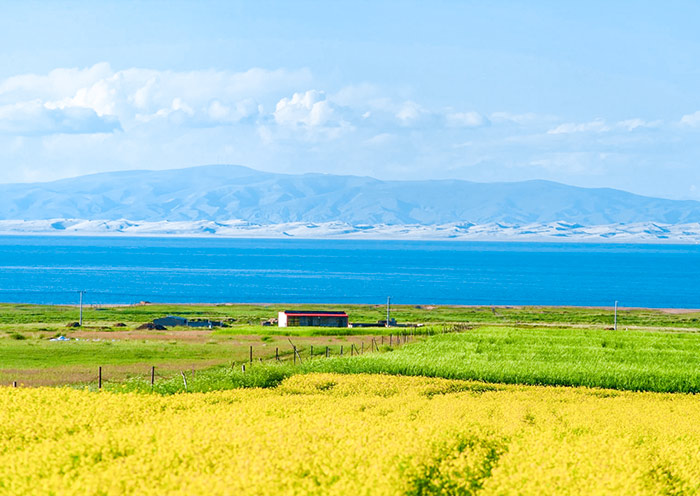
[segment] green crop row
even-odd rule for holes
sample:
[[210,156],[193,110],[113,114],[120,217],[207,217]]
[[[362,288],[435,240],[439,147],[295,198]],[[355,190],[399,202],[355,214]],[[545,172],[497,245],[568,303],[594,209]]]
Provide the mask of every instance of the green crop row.
[[[244,372],[242,366],[222,367],[199,373],[187,386],[189,391],[203,391],[251,386],[273,386],[289,375],[308,372],[372,373],[437,377],[483,381],[493,383],[564,386],[581,386],[643,391],[700,393],[700,335],[689,333],[610,331],[595,329],[522,328],[484,327],[457,334],[447,334],[421,338],[397,348],[381,347],[382,351],[355,356],[308,359],[295,366],[289,363],[253,364]],[[184,379],[175,377],[153,388],[165,394],[184,390]],[[147,390],[151,387],[141,378],[128,385],[126,389]]]

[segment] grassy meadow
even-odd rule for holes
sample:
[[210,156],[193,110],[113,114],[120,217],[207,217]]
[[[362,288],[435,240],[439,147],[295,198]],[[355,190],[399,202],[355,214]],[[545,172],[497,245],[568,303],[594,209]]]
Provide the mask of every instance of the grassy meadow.
[[[558,386],[580,386],[623,390],[688,393],[700,393],[700,334],[639,331],[611,331],[596,329],[490,327],[486,326],[459,332],[413,337],[401,345],[388,346],[388,340],[375,338],[376,350],[371,341],[362,354],[338,356],[338,348],[332,349],[328,359],[318,349],[314,358],[309,357],[309,348],[298,347],[304,361],[294,364],[288,359],[280,363],[273,361],[249,364],[245,371],[240,367],[214,367],[188,380],[188,391],[206,391],[244,387],[274,387],[284,378],[303,373],[384,374],[434,377],[497,383]],[[167,394],[185,391],[184,383],[179,376],[157,382],[153,390]],[[116,387],[134,391],[151,391],[147,378],[134,377],[130,382]]]
[[404,346],[394,352],[369,354],[338,362],[329,368],[334,372],[353,373],[382,373],[475,380],[493,383],[564,386],[580,386],[645,391],[700,393],[700,334],[635,331],[608,331],[596,329],[482,327],[461,333],[439,335]]
[[[189,388],[208,390],[251,384],[274,384],[281,377],[307,371],[415,375],[509,383],[606,387],[635,390],[697,392],[700,386],[696,370],[700,370],[700,334],[696,334],[698,313],[623,308],[618,314],[618,331],[611,331],[612,310],[601,308],[393,306],[392,314],[399,322],[422,325],[414,328],[282,328],[260,325],[284,308],[300,309],[312,306],[268,305],[141,305],[85,308],[83,327],[66,327],[79,315],[77,307],[2,304],[0,308],[0,382],[30,385],[95,384],[98,367],[103,367],[103,380],[113,383],[150,379],[150,367],[156,366],[158,379],[169,386],[160,389],[170,391],[183,389],[182,372],[198,370],[201,381],[190,380]],[[211,329],[174,327],[164,331],[137,329],[144,323],[168,314],[227,321],[227,327]],[[385,307],[369,305],[339,306],[320,305],[312,307],[347,309],[351,321],[373,322],[385,317]],[[287,362],[293,362],[293,345],[306,362],[281,373]],[[396,349],[396,335],[412,335],[411,343]],[[265,379],[259,360],[272,366],[274,380]],[[308,360],[314,346],[316,356],[325,355],[326,346],[331,360]],[[236,378],[245,362],[249,364],[246,378]],[[72,339],[63,343],[49,340],[59,334]],[[357,351],[382,350],[353,357]],[[252,346],[254,363],[249,365]]]
[[[254,361],[273,361],[278,356],[281,364],[293,360],[292,349],[288,337],[243,335],[227,336],[211,336],[210,331],[200,331],[193,334],[178,336],[163,334],[148,337],[140,334],[137,340],[122,335],[119,340],[106,337],[65,341],[51,341],[47,339],[29,338],[19,340],[11,338],[0,338],[0,383],[10,384],[16,382],[23,386],[66,385],[97,385],[98,367],[103,368],[103,381],[105,386],[138,378],[150,378],[151,367],[156,367],[157,380],[166,382],[173,377],[179,377],[182,371],[192,374],[197,371],[228,369],[234,364],[249,363],[251,347]],[[344,353],[349,353],[351,345],[360,350],[371,345],[370,336],[333,336],[305,337],[293,337],[293,343],[301,353],[309,354],[313,346],[316,354],[324,353],[327,347],[330,354],[339,355],[342,347]]]
[[[386,317],[385,305],[323,305],[270,305],[232,304],[210,305],[175,305],[147,304],[142,305],[108,306],[85,306],[84,311],[84,321],[86,326],[119,331],[115,324],[138,325],[166,315],[172,314],[190,318],[207,318],[213,320],[233,319],[232,329],[248,326],[257,333],[274,332],[271,328],[263,329],[260,325],[262,321],[277,317],[278,312],[286,309],[295,310],[311,309],[346,310],[352,322],[375,322]],[[613,308],[557,307],[477,307],[421,305],[416,306],[394,305],[391,314],[400,323],[444,324],[457,323],[501,325],[542,325],[609,327],[613,325]],[[76,306],[28,305],[23,304],[0,304],[0,331],[21,330],[51,332],[64,331],[67,323],[78,321],[79,313]],[[620,328],[675,328],[693,330],[700,330],[700,311],[667,311],[651,309],[630,309],[620,308],[618,312],[618,323]]]

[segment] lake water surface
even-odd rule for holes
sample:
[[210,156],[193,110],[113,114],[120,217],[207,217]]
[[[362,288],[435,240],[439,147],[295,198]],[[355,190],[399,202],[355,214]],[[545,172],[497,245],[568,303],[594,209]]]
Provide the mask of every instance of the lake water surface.
[[89,237],[32,237],[0,236],[0,301],[53,304],[78,302],[77,290],[85,290],[87,304],[130,303],[146,300],[153,302],[383,303],[389,295],[396,304],[555,305],[612,305],[616,299],[622,306],[700,308],[700,246],[543,243],[386,241],[273,239],[269,240],[224,239]]

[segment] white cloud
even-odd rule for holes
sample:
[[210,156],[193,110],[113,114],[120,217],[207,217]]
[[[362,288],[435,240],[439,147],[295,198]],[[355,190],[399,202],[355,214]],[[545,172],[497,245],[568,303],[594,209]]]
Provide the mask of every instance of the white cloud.
[[609,124],[602,119],[597,119],[593,121],[582,123],[567,123],[561,124],[547,131],[548,134],[595,133],[606,133],[616,131],[626,131],[630,132],[636,130],[657,128],[662,125],[662,121],[658,120],[652,121],[648,121],[638,118],[633,118],[615,122],[614,124]]
[[265,125],[260,135],[269,141],[278,138],[290,139],[295,136],[306,141],[332,140],[356,129],[346,117],[350,117],[350,111],[333,103],[328,99],[323,91],[310,90],[303,93],[295,93],[290,97],[284,97],[277,102],[272,116],[277,127],[276,131]]
[[700,127],[700,111],[696,111],[696,112],[682,116],[680,123],[683,125],[690,127]]
[[586,132],[605,132],[610,130],[610,127],[601,119],[597,119],[593,121],[584,123],[565,123],[555,127],[547,131],[548,134],[566,134]]
[[552,116],[544,116],[533,113],[524,113],[520,114],[507,112],[494,112],[489,115],[489,120],[494,123],[512,123],[520,125],[528,124],[543,120],[551,120]]
[[616,127],[624,129],[628,131],[632,131],[638,129],[647,129],[656,128],[660,126],[662,122],[658,120],[654,121],[646,121],[642,119],[636,118],[616,122]]
[[92,108],[99,116],[110,115],[116,115],[116,109],[120,96],[115,85],[108,80],[102,79],[90,86],[78,89],[73,97],[67,97],[60,100],[46,102],[47,108],[61,108],[75,107]]
[[[282,171],[319,171],[349,173],[362,171],[372,175],[394,175],[398,169],[422,177],[439,172],[445,176],[469,166],[464,178],[487,180],[508,180],[508,171],[518,170],[518,179],[531,175],[558,180],[595,174],[614,173],[614,165],[644,162],[670,162],[669,155],[682,148],[695,151],[694,142],[685,147],[667,145],[670,139],[689,139],[693,133],[676,133],[679,124],[636,118],[577,121],[573,115],[566,119],[545,114],[473,111],[463,101],[431,107],[418,98],[408,99],[409,90],[364,83],[337,88],[321,86],[308,70],[188,71],[167,71],[139,68],[114,70],[106,63],[83,69],[57,69],[44,75],[24,74],[0,81],[0,181],[34,177],[49,178],[115,169],[181,167],[205,163],[238,163],[262,169]],[[681,124],[700,127],[700,111],[682,117]]]
[[470,112],[464,112],[448,113],[446,116],[447,125],[453,127],[479,127],[488,124],[488,120],[484,116],[477,112],[472,111]]
[[121,128],[116,118],[99,116],[94,110],[82,107],[53,108],[42,103],[38,100],[0,106],[0,133],[5,134],[25,136],[54,134],[58,133],[71,134],[107,133]]
[[414,125],[424,117],[428,115],[428,111],[416,102],[410,101],[405,101],[398,109],[395,114],[396,117],[401,125],[406,126]]
[[349,85],[345,86],[333,94],[329,95],[329,99],[338,105],[350,107],[376,107],[375,101],[381,102],[383,98],[379,90],[376,86],[366,83],[355,85]]
[[263,109],[251,98],[239,101],[234,104],[226,104],[217,99],[213,100],[209,105],[207,112],[210,120],[215,123],[235,123],[255,116],[262,113]]
[[275,121],[279,124],[287,126],[297,126],[302,125],[312,127],[324,126],[330,124],[335,118],[333,106],[326,98],[323,92],[314,90],[310,90],[303,93],[294,93],[291,98],[282,98],[277,104],[273,114]]
[[87,69],[67,68],[58,68],[51,71],[46,75],[26,74],[11,77],[0,82],[0,102],[5,103],[40,98],[46,100],[52,100],[59,99],[74,95],[79,89],[87,87],[102,79],[110,77],[113,73],[108,63],[99,63]]
[[[489,124],[489,119],[475,111],[430,110],[414,100],[397,101],[383,94],[378,86],[367,83],[346,86],[333,93],[310,88],[314,79],[308,70],[268,70],[255,68],[242,72],[216,71],[164,71],[136,68],[115,71],[105,62],[84,69],[68,68],[54,70],[44,75],[31,74],[15,76],[0,82],[0,106],[4,102],[9,105],[37,102],[46,109],[76,113],[75,109],[87,109],[105,121],[117,121],[127,133],[136,128],[166,126],[201,128],[245,124],[266,128],[260,135],[272,139],[277,136],[291,139],[293,128],[303,139],[338,136],[350,130],[362,128],[367,130],[363,138],[404,129],[420,129],[422,133],[430,129],[479,127]],[[56,127],[41,125],[45,132]],[[508,114],[513,121],[523,118]],[[83,126],[84,131],[89,132],[90,126]],[[100,133],[105,127],[96,126]]]
[[547,131],[547,134],[562,134],[585,133],[607,133],[615,131],[632,131],[644,129],[651,129],[660,127],[663,123],[661,120],[651,121],[647,121],[637,118],[614,122],[614,124],[609,124],[602,119],[597,119],[593,121],[580,123],[568,122],[557,126]]
[[0,81],[0,103],[11,105],[39,101],[46,109],[61,110],[77,108],[90,109],[99,117],[114,116],[127,129],[133,124],[162,120],[179,125],[227,125],[258,114],[261,104],[274,104],[280,92],[286,92],[311,83],[312,77],[308,70],[291,71],[254,68],[244,72],[210,71],[198,71],[180,72],[133,68],[114,72],[108,64],[102,63],[86,69],[57,69],[45,75],[19,75]]
[[390,133],[382,133],[375,135],[368,139],[364,141],[364,144],[372,146],[384,146],[396,140],[396,136]]

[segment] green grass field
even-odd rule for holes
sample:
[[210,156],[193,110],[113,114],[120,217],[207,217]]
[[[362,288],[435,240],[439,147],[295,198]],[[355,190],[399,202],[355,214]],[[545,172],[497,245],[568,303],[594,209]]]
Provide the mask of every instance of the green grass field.
[[[254,386],[272,386],[285,377],[297,373],[320,372],[398,374],[475,380],[491,383],[503,383],[562,386],[580,386],[628,390],[694,393],[700,392],[700,335],[689,333],[614,331],[595,329],[484,327],[465,332],[423,337],[395,349],[380,345],[380,352],[366,353],[360,356],[305,359],[304,364],[254,364],[243,373],[239,367],[216,368],[200,375],[188,385],[190,391],[206,391],[214,389]],[[161,383],[155,390],[162,392],[182,391],[184,386],[179,378]],[[143,382],[135,381],[128,386],[138,390],[145,388]]]
[[[14,382],[27,386],[80,384],[96,382],[98,367],[102,367],[105,379],[112,382],[120,382],[134,376],[150,376],[150,367],[155,366],[161,378],[179,374],[183,370],[191,371],[249,361],[252,347],[254,361],[274,359],[277,355],[281,361],[292,360],[292,343],[303,353],[309,354],[314,346],[316,354],[324,353],[327,346],[330,354],[338,355],[342,347],[346,351],[353,343],[358,349],[370,345],[369,336],[295,336],[291,342],[288,336],[247,335],[219,336],[207,330],[193,331],[176,331],[152,331],[141,333],[85,332],[89,335],[99,335],[99,338],[81,338],[68,341],[54,341],[29,333],[21,339],[17,339],[15,334],[0,339],[0,384],[10,384]],[[114,336],[120,339],[110,339]]]
[[[121,323],[133,326],[170,314],[178,315],[190,318],[235,319],[233,326],[253,326],[259,333],[274,332],[271,328],[262,328],[261,321],[276,317],[278,312],[285,309],[307,309],[314,308],[347,310],[351,322],[374,322],[385,318],[385,307],[381,305],[154,305],[86,307],[84,311],[85,325],[115,330],[114,324]],[[554,307],[491,307],[413,306],[400,305],[392,307],[392,315],[399,323],[417,323],[430,324],[459,323],[510,325],[538,324],[577,325],[608,327],[613,325],[613,314],[611,308]],[[0,304],[0,330],[25,329],[31,331],[43,330],[53,332],[63,329],[67,323],[78,321],[78,309],[73,306],[54,306],[7,304]],[[620,309],[618,313],[618,327],[680,328],[700,330],[700,312],[675,313],[646,309]]]
[[543,385],[579,386],[666,392],[700,392],[700,334],[627,331],[607,331],[594,329],[520,328],[485,327],[462,333],[435,336],[392,352],[367,355],[334,364],[334,370],[351,373],[366,372],[430,376],[459,379],[469,379],[491,382]]
[[[261,325],[262,321],[276,316],[279,309],[321,308],[346,309],[352,321],[372,322],[384,318],[384,307],[367,305],[142,305],[85,309],[83,328],[69,328],[65,325],[78,319],[76,307],[1,304],[0,309],[0,382],[18,381],[31,385],[93,383],[97,366],[105,367],[112,384],[144,377],[151,366],[158,366],[162,382],[175,381],[163,390],[174,391],[181,387],[181,371],[211,369],[198,375],[190,390],[270,384],[288,374],[307,371],[370,372],[481,380],[487,382],[583,386],[660,391],[700,392],[700,337],[697,312],[666,312],[658,310],[621,310],[618,315],[618,331],[611,331],[612,315],[611,309],[531,307],[394,307],[392,314],[399,321],[424,325],[417,328],[282,328]],[[166,331],[137,330],[138,325],[169,313],[194,318],[233,319],[229,327],[214,329],[171,328]],[[287,364],[275,364],[267,372],[259,360],[271,361],[277,348],[283,361],[291,359],[292,341],[304,356],[305,364],[287,370]],[[388,346],[390,335],[415,333],[415,341],[398,349]],[[351,343],[369,350],[374,337],[382,352],[348,358]],[[250,345],[254,348],[254,363],[241,378],[240,365],[249,361]],[[317,355],[323,354],[327,345],[332,359],[307,359],[313,345]],[[54,343],[47,338],[62,334],[78,340]],[[463,331],[458,333],[440,334],[445,330]],[[338,358],[342,345],[345,357]]]
[[48,368],[79,365],[107,365],[151,362],[155,365],[168,361],[181,360],[191,362],[201,360],[224,359],[229,360],[237,357],[235,352],[240,360],[243,356],[232,343],[189,343],[174,341],[129,340],[111,341],[83,341],[53,342],[46,340],[26,339],[28,340],[0,340],[0,362],[4,368],[13,369],[40,368]]

